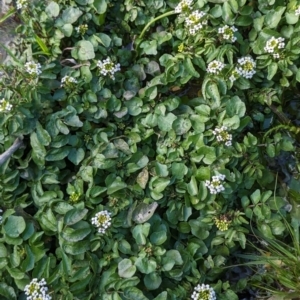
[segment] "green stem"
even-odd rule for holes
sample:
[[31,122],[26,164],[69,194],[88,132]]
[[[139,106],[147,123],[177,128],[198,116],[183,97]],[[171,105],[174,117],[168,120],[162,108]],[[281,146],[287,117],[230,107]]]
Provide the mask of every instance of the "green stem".
[[178,14],[174,11],[170,11],[168,12],[167,12],[157,17],[152,20],[145,26],[143,30],[139,36],[139,39],[141,39],[145,33],[148,28],[155,22],[158,20],[171,15],[176,14]]
[[13,8],[9,10],[0,20],[0,24],[2,23],[7,19],[14,14],[15,14],[16,10],[17,9]]

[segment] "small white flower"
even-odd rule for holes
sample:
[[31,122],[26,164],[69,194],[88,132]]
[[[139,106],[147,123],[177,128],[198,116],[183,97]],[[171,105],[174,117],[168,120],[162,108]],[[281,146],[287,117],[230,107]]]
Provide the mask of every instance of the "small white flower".
[[79,83],[78,82],[74,77],[70,76],[64,76],[61,80],[61,87],[67,86],[71,86],[73,84]]
[[239,59],[238,60],[238,64],[236,68],[237,73],[241,76],[248,79],[252,78],[255,73],[256,73],[255,69],[256,67],[256,63],[251,56],[247,56]]
[[295,11],[295,15],[298,16],[300,15],[300,4]]
[[19,9],[26,8],[28,5],[28,1],[26,0],[18,0],[16,1],[17,9]]
[[283,49],[285,47],[284,38],[280,37],[279,38],[271,37],[271,39],[269,39],[266,43],[266,47],[265,45],[264,50],[268,53],[274,54],[273,55],[273,57],[276,58],[280,58],[280,54],[281,50],[279,49]]
[[[2,223],[2,219],[3,219],[2,215],[1,215],[0,216],[0,226]],[[0,208],[0,213],[2,214],[3,210],[1,209]]]
[[50,300],[52,299],[50,295],[48,295],[48,287],[46,286],[46,282],[44,278],[41,280],[39,282],[37,278],[35,278],[29,283],[31,284],[26,285],[24,289],[25,295],[28,297],[25,299],[30,300]]
[[31,75],[33,75],[37,76],[41,74],[42,73],[41,68],[41,67],[40,63],[31,62],[27,62],[25,65],[25,71]]
[[219,28],[218,31],[219,35],[220,35],[222,40],[225,40],[233,43],[234,42],[235,42],[237,38],[234,36],[234,32],[237,32],[238,30],[237,28],[233,26],[229,27],[228,25],[224,25],[224,26]]
[[209,73],[216,74],[216,75],[220,73],[225,66],[225,64],[217,60],[215,60],[213,61],[208,64],[207,71]]
[[180,13],[189,12],[192,8],[191,3],[192,5],[193,0],[183,0],[176,6],[175,11],[176,13]]
[[207,25],[207,20],[205,19],[206,13],[196,10],[190,14],[185,18],[185,22],[186,26],[187,27],[190,34],[193,35],[197,33],[202,27],[203,29],[203,25]]
[[217,126],[213,132],[213,133],[216,137],[219,142],[225,142],[224,144],[227,146],[231,146],[232,144],[232,135],[228,133],[227,128],[226,126],[223,126],[219,128]]
[[115,79],[114,74],[119,71],[121,70],[120,65],[119,63],[116,64],[112,62],[110,58],[108,56],[108,58],[102,61],[99,60],[97,63],[97,65],[100,70],[100,74],[104,75],[102,76],[107,76],[107,75],[114,80]]
[[198,284],[194,289],[194,290],[191,296],[191,299],[196,300],[216,300],[216,295],[214,290],[208,285],[202,284]]
[[12,109],[12,105],[6,100],[4,98],[0,100],[0,112],[9,111]]
[[88,29],[88,25],[86,24],[82,24],[82,25],[77,26],[79,27],[75,27],[75,30],[82,35],[84,35]]
[[106,210],[96,213],[96,215],[91,219],[91,223],[98,229],[98,232],[104,234],[108,228],[109,227],[111,226],[111,216],[110,218],[111,213]]
[[207,180],[205,183],[206,187],[208,187],[210,191],[211,194],[216,194],[221,192],[225,190],[224,185],[223,187],[222,181],[224,181],[225,177],[226,176],[222,174],[218,174],[220,175],[212,176],[212,181]]

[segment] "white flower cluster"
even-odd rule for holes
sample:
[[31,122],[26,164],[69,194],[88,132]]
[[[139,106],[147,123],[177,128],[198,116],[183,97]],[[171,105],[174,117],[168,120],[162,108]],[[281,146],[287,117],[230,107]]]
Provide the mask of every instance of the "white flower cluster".
[[31,284],[26,285],[24,289],[25,295],[27,295],[27,300],[50,300],[52,299],[50,295],[48,295],[48,289],[46,285],[46,282],[44,278],[41,280],[39,282],[37,278],[35,278],[29,283]]
[[175,13],[182,13],[187,12],[192,8],[191,5],[193,1],[194,0],[183,0],[176,6],[175,11]]
[[274,58],[280,58],[280,54],[279,54],[281,50],[279,49],[283,49],[285,47],[284,38],[280,37],[278,38],[272,37],[272,38],[268,40],[264,49],[267,53],[272,53]]
[[295,15],[298,16],[300,15],[300,7],[299,5],[295,11]]
[[6,100],[4,98],[0,100],[0,112],[9,111],[12,109],[12,105]]
[[111,226],[111,216],[110,218],[111,213],[106,210],[98,212],[91,220],[91,222],[98,230],[98,232],[103,234],[106,232],[107,228]]
[[27,62],[25,65],[25,71],[30,74],[32,75],[36,75],[37,76],[41,74],[42,73],[41,68],[41,67],[40,63],[31,62]]
[[237,28],[233,26],[229,27],[228,25],[224,25],[224,26],[219,28],[218,31],[218,32],[221,36],[221,39],[231,42],[235,42],[237,38],[234,36],[234,32],[237,32],[238,30]]
[[239,75],[247,79],[251,79],[256,72],[255,70],[256,66],[256,63],[251,56],[247,56],[238,59],[238,64],[236,68],[236,70],[238,74]]
[[73,77],[71,76],[64,76],[61,80],[61,87],[68,86],[72,85],[73,83],[75,84],[79,82]]
[[26,8],[28,5],[28,1],[26,0],[18,0],[16,1],[17,9],[19,9]]
[[216,194],[221,192],[225,190],[224,185],[223,187],[222,181],[224,181],[225,177],[226,176],[222,174],[218,174],[220,175],[212,176],[212,181],[208,181],[208,179],[205,183],[206,187],[208,187],[210,191],[211,194]]
[[99,60],[97,63],[97,65],[100,70],[100,74],[104,75],[102,76],[106,76],[109,75],[113,80],[115,79],[114,74],[122,69],[120,69],[120,65],[118,62],[117,64],[113,63],[109,57],[108,58],[102,61]]
[[191,299],[196,300],[216,300],[216,295],[214,290],[208,285],[202,284],[198,284],[194,289],[192,296],[191,294]]
[[81,24],[83,25],[79,25],[78,27],[75,27],[75,29],[77,32],[78,33],[83,35],[84,34],[85,34],[88,29],[88,25],[86,24]]
[[216,74],[216,75],[220,73],[225,66],[225,64],[217,60],[215,60],[213,61],[208,64],[207,71],[209,73]]
[[187,16],[185,20],[186,26],[187,27],[189,32],[191,35],[195,35],[202,27],[203,29],[203,25],[207,25],[207,20],[205,19],[206,13],[196,10]]
[[[3,219],[2,215],[0,215],[0,226],[2,223],[2,219]],[[3,213],[3,211],[4,210],[0,209],[0,213]]]
[[227,127],[225,126],[223,126],[219,128],[215,128],[215,131],[214,129],[213,133],[216,137],[219,142],[225,142],[226,147],[227,146],[231,146],[232,144],[232,135],[227,132]]

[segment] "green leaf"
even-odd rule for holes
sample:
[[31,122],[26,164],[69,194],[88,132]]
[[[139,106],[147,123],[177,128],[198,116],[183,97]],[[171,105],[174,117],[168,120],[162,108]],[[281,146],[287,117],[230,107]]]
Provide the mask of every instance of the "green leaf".
[[78,19],[83,13],[79,8],[76,8],[71,6],[69,7],[63,11],[62,15],[62,19],[65,24],[71,24],[75,23]]
[[198,194],[198,189],[197,182],[194,176],[192,176],[190,181],[187,185],[187,189],[188,193],[192,196],[194,196]]
[[8,252],[7,251],[7,250],[4,244],[0,243],[0,258],[6,257]]
[[172,39],[172,34],[169,32],[163,31],[159,31],[161,32],[156,32],[151,35],[153,39],[157,40],[158,44],[160,45],[169,40]]
[[68,155],[68,159],[74,164],[77,165],[84,159],[85,155],[84,149],[80,148],[76,150],[75,148],[72,148]]
[[43,167],[45,163],[46,150],[45,148],[40,142],[38,138],[37,133],[33,132],[32,132],[30,136],[30,142],[32,149],[32,158],[35,163],[40,167]]
[[177,135],[182,135],[188,132],[190,129],[192,125],[190,120],[182,117],[179,117],[173,122],[172,127]]
[[51,18],[56,18],[59,14],[60,10],[59,6],[56,2],[52,1],[47,5],[47,7],[45,9],[46,14]]
[[196,178],[200,181],[210,180],[211,176],[210,167],[201,167],[199,168],[198,168],[196,172],[195,177]]
[[86,241],[78,241],[80,242],[72,243],[67,243],[63,244],[63,248],[65,252],[70,254],[73,255],[77,255],[85,253],[89,250],[90,246]]
[[64,158],[68,156],[70,150],[69,147],[62,147],[64,148],[56,149],[52,149],[47,153],[46,160],[49,161],[60,161],[64,159]]
[[286,229],[285,225],[279,220],[273,220],[270,224],[271,229],[273,234],[276,235],[281,235]]
[[107,8],[107,4],[106,0],[94,0],[94,3],[93,4],[98,14],[104,14],[106,12]]
[[90,70],[89,66],[82,66],[80,69],[81,73],[81,77],[84,81],[86,83],[92,82],[91,81],[93,77],[93,76]]
[[268,74],[267,79],[270,80],[274,77],[277,72],[278,66],[276,62],[272,62],[272,63],[268,65]]
[[172,128],[173,122],[178,118],[172,113],[168,113],[167,115],[163,116],[162,115],[158,116],[158,122],[157,124],[160,130],[167,132],[169,132]]
[[136,266],[133,265],[131,260],[126,258],[122,260],[118,263],[118,275],[123,278],[130,278],[135,274],[136,270]]
[[173,162],[171,168],[172,175],[176,177],[177,179],[181,179],[187,174],[188,170],[188,168],[184,165],[186,164]]
[[9,286],[5,283],[4,282],[0,282],[0,295],[2,295],[3,296],[5,300],[7,299],[9,300],[13,300],[17,299],[17,295],[15,293],[14,289],[10,286]]
[[168,293],[165,291],[161,293],[159,295],[153,299],[154,300],[167,300]]
[[235,24],[235,25],[240,26],[250,26],[252,24],[253,20],[254,19],[250,16],[249,16],[243,15],[245,16],[240,16],[236,19]]
[[150,204],[142,203],[140,203],[134,210],[132,216],[132,220],[139,224],[144,223],[150,219],[158,206],[157,202],[154,202]]
[[276,153],[276,150],[274,145],[272,144],[268,144],[266,148],[266,151],[269,157],[275,157]]
[[124,240],[122,240],[118,243],[118,247],[119,251],[123,253],[124,254],[130,254],[132,253],[131,248],[131,246],[129,242],[123,239]]
[[66,37],[70,37],[71,36],[73,32],[73,28],[72,24],[64,24],[60,29],[62,32]]
[[240,118],[244,116],[246,111],[246,106],[244,102],[240,100],[240,98],[236,96],[233,97],[226,101],[226,112],[229,117],[232,117],[236,115],[240,117]]
[[187,223],[189,223],[191,227],[191,230],[192,234],[202,240],[204,240],[209,236],[209,232],[203,225],[199,220],[191,220]]
[[142,291],[135,287],[128,287],[124,289],[124,297],[128,299],[141,300],[148,300],[148,298],[143,295]]
[[147,169],[148,168],[144,168],[138,175],[136,181],[142,189],[145,189],[147,185],[149,177],[149,173]]
[[174,260],[176,265],[181,265],[183,264],[183,260],[179,251],[177,250],[173,249],[171,250],[170,250],[166,252],[166,256]]
[[142,48],[144,53],[147,55],[156,55],[157,53],[157,41],[155,40],[151,40],[153,41],[145,41],[140,44],[140,48]]
[[258,224],[258,228],[261,233],[267,238],[273,239],[274,237],[272,233],[272,231],[269,225],[264,223],[262,224]]
[[162,278],[160,276],[157,272],[153,272],[149,274],[147,274],[144,278],[144,283],[147,289],[150,290],[154,290],[158,289],[162,282]]
[[91,231],[91,229],[88,225],[88,227],[75,229],[71,228],[66,228],[61,234],[64,239],[69,242],[77,242],[82,240],[87,236],[88,236]]
[[110,195],[118,191],[126,188],[127,186],[127,184],[123,182],[121,178],[119,177],[117,177],[107,188],[107,194]]
[[197,78],[199,78],[200,74],[196,71],[190,58],[188,56],[187,58],[183,60],[183,64],[185,68],[188,72],[191,75]]
[[36,127],[36,134],[39,141],[43,146],[48,146],[50,144],[51,140],[51,138],[49,134],[42,126],[39,122],[37,122]]
[[166,231],[162,231],[164,230],[160,231],[154,232],[150,235],[150,240],[153,245],[161,245],[167,240],[167,236]]
[[104,47],[109,48],[111,44],[111,38],[107,35],[103,33],[97,33],[96,36],[97,36],[97,40],[99,40],[99,41]]
[[80,60],[87,60],[95,58],[95,54],[93,44],[89,41],[84,40],[80,41],[76,44],[75,49],[74,49],[71,51],[72,57],[77,58]]
[[296,75],[296,79],[299,83],[300,81],[300,69],[298,69]]
[[296,16],[294,12],[286,12],[286,14],[285,15],[287,24],[291,24],[292,25],[297,23],[299,19],[299,16]]
[[213,107],[219,107],[220,103],[220,96],[217,84],[211,81],[209,81],[206,86],[206,92],[209,96],[215,103],[214,102]]
[[169,173],[168,170],[168,166],[163,164],[161,164],[158,162],[156,162],[155,165],[155,171],[157,176],[163,177],[167,177]]
[[149,274],[155,271],[157,266],[157,262],[150,258],[151,259],[149,259],[145,257],[144,258],[140,257],[136,260],[135,265],[140,272],[144,274]]
[[15,238],[19,236],[25,229],[26,228],[26,224],[22,216],[14,216],[12,215],[8,217],[3,227],[4,227],[5,233],[9,236],[13,238]]
[[64,217],[64,223],[67,225],[72,225],[78,222],[84,218],[88,212],[88,210],[86,209],[79,209],[75,208],[73,209],[68,211]]
[[258,204],[258,203],[261,199],[261,193],[259,189],[258,189],[250,195],[250,198],[252,202],[254,205]]
[[269,11],[265,17],[265,25],[270,28],[276,28],[282,17],[282,15],[286,9],[286,6],[277,6],[275,10],[273,9]]
[[223,5],[222,10],[222,17],[224,21],[227,24],[231,24],[229,25],[233,24],[234,20],[234,16],[231,10],[231,7],[229,3],[227,2],[226,1]]
[[133,228],[132,233],[132,234],[137,243],[137,244],[141,245],[145,245],[146,243],[146,237],[148,236],[150,228],[150,224],[148,223],[146,223],[144,224],[137,225]]
[[224,119],[223,121],[223,125],[231,129],[235,129],[239,128],[240,122],[240,118],[236,115],[232,116],[234,117]]

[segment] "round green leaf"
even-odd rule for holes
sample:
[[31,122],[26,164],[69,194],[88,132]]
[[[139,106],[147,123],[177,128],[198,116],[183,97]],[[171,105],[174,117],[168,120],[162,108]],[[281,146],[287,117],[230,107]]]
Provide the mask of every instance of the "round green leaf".
[[19,236],[25,229],[26,228],[26,224],[22,216],[12,216],[12,215],[8,217],[7,220],[4,225],[4,229],[6,234],[11,237],[15,238]]
[[45,9],[46,14],[50,17],[56,18],[59,14],[60,9],[58,4],[56,2],[52,1],[47,5],[47,7]]
[[135,274],[136,270],[136,266],[132,265],[132,261],[129,259],[122,259],[118,264],[118,273],[120,277],[125,278],[130,278]]
[[144,283],[147,289],[150,290],[156,290],[160,286],[162,282],[162,278],[155,272],[151,272],[153,273],[147,274],[144,278]]

